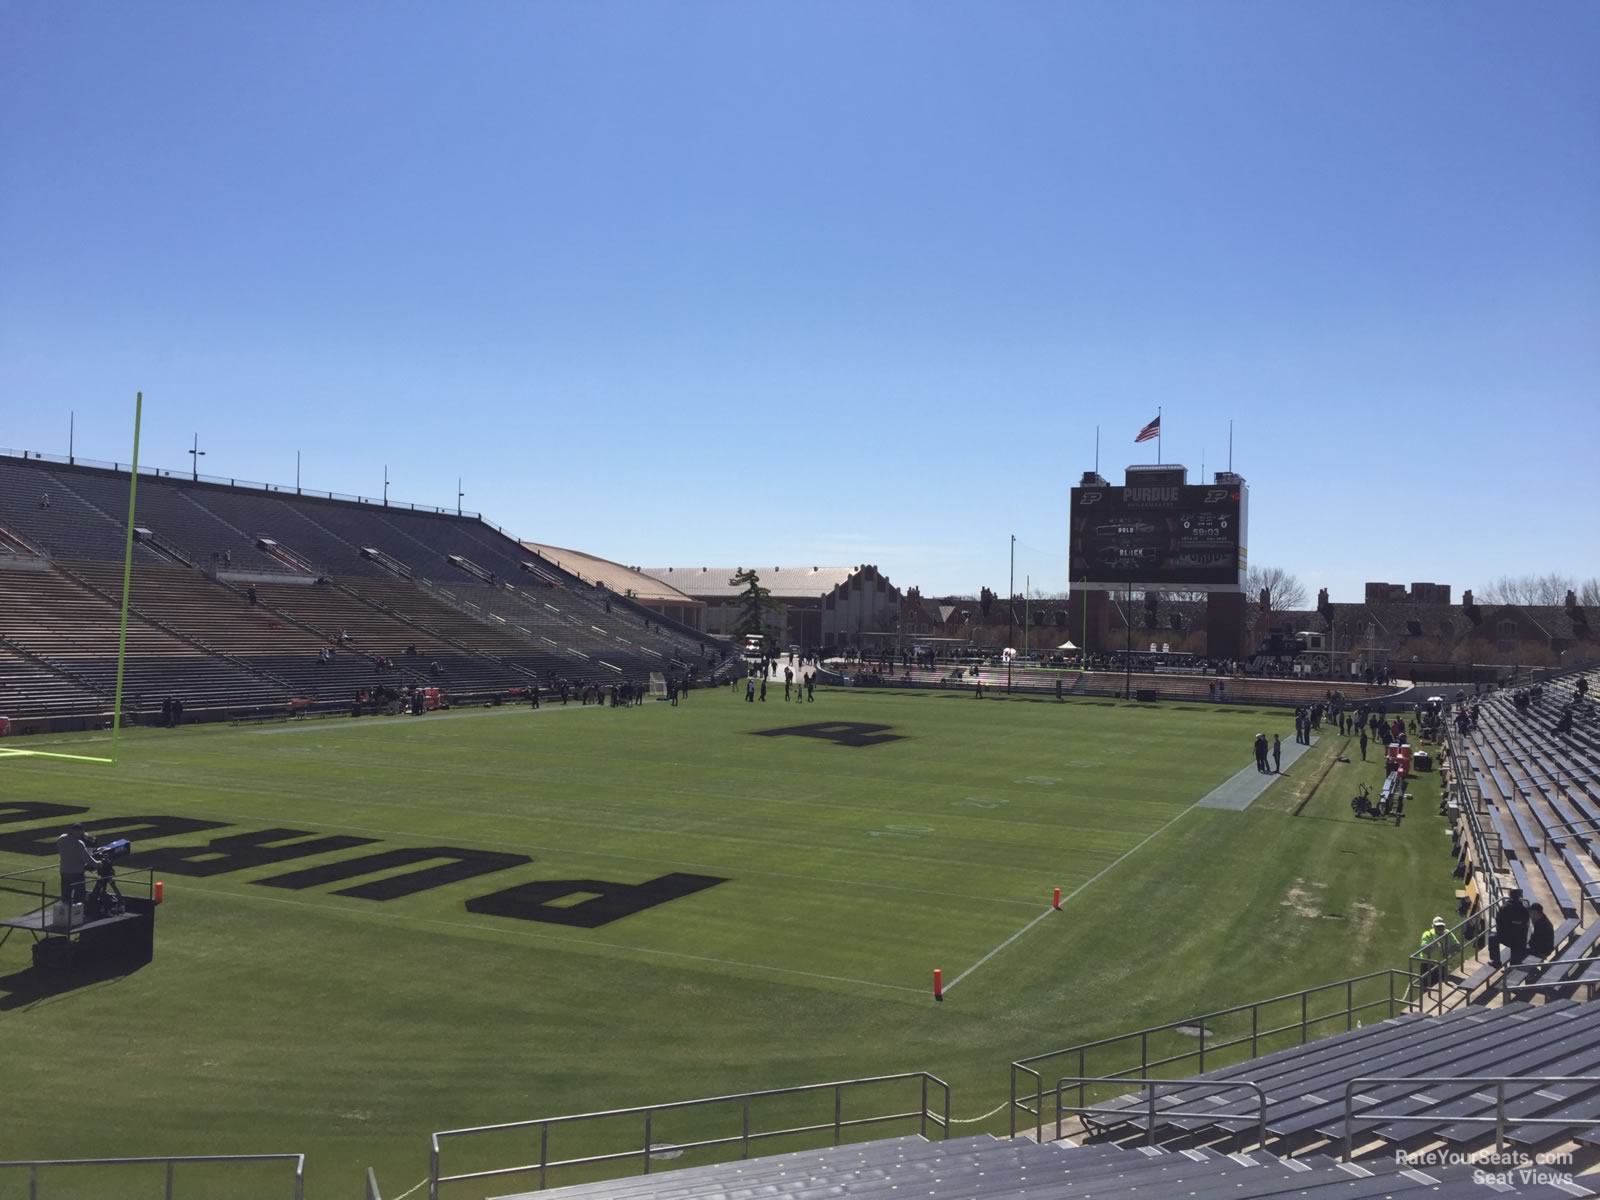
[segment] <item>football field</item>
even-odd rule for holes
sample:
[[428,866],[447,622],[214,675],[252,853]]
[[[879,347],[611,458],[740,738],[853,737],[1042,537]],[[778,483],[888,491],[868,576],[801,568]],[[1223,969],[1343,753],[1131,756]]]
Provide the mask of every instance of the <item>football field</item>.
[[[1342,743],[1326,737],[1245,812],[1195,807],[1201,797],[1250,762],[1250,741],[1261,729],[1293,742],[1292,715],[1282,710],[819,689],[815,704],[784,704],[778,687],[764,705],[725,689],[626,710],[555,706],[129,733],[116,768],[19,758],[0,761],[0,871],[54,865],[53,834],[74,817],[27,805],[78,806],[98,837],[129,835],[165,884],[154,963],[131,975],[63,991],[43,987],[28,969],[26,934],[0,946],[0,1035],[4,1048],[0,1158],[304,1150],[311,1196],[355,1196],[369,1164],[394,1196],[423,1178],[430,1130],[901,1071],[929,1070],[952,1084],[954,1117],[977,1118],[1006,1099],[1008,1060],[1377,968],[1402,965],[1418,931],[1452,900],[1446,837],[1429,776],[1402,827],[1353,820],[1347,802],[1356,782],[1381,778],[1379,765],[1335,764],[1302,812],[1294,813]],[[104,750],[102,738],[25,739],[28,748]],[[929,997],[934,967],[950,989],[942,1005]],[[0,1177],[0,1197],[25,1195],[20,1178]],[[1004,1114],[960,1131],[1004,1129]],[[44,1196],[81,1194],[64,1178]]]

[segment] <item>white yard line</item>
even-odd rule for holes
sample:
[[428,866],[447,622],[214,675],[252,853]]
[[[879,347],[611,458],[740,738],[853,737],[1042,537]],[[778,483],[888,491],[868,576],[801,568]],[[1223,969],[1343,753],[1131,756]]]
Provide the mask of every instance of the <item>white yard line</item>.
[[[1063,897],[1061,901],[1064,905],[1107,874],[1200,805],[1197,800]],[[1055,909],[1048,908],[988,952],[943,988],[946,993],[1020,938],[1051,914]]]

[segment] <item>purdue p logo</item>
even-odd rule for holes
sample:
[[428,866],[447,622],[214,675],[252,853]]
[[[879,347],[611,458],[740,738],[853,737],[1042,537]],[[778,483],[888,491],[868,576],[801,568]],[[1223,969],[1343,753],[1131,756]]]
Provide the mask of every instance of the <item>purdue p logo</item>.
[[882,745],[897,740],[902,740],[902,735],[886,732],[892,729],[890,725],[837,721],[830,721],[754,732],[756,736],[777,737],[790,736],[815,738],[832,742],[837,745],[858,748]]

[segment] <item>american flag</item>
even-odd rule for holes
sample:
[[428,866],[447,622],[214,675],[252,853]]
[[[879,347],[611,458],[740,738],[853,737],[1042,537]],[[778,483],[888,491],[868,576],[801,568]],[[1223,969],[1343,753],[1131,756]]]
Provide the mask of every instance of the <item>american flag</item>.
[[1160,417],[1158,416],[1141,429],[1135,439],[1136,444],[1157,438],[1160,433]]

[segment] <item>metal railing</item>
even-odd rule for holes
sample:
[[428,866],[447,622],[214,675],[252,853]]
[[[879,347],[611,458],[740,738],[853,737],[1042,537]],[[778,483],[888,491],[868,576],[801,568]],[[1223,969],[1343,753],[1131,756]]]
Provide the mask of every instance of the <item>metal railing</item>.
[[[293,1163],[292,1191],[288,1194],[295,1200],[304,1200],[304,1154],[263,1154],[258,1155],[214,1155],[0,1161],[0,1171],[15,1169],[28,1171],[28,1200],[40,1200],[41,1193],[39,1176],[41,1169],[160,1165],[164,1167],[164,1181],[163,1200],[175,1200],[175,1169],[180,1164],[286,1162]],[[110,1189],[106,1189],[106,1194],[116,1194]]]
[[1448,757],[1451,786],[1458,791],[1469,829],[1487,884],[1487,890],[1492,900],[1498,902],[1501,898],[1500,884],[1496,872],[1506,870],[1506,854],[1498,835],[1492,828],[1487,831],[1481,818],[1486,812],[1486,805],[1471,766],[1456,738],[1445,741],[1445,752]]
[[[1403,980],[1407,989],[1417,980],[1411,971],[1389,968],[1183,1019],[1018,1060],[1010,1064],[1009,1130],[1016,1136],[1019,1111],[1031,1115],[1036,1137],[1041,1137],[1045,1122],[1044,1099],[1048,1094],[1040,1066],[1057,1060],[1076,1059],[1076,1078],[1149,1079],[1151,1070],[1194,1059],[1196,1074],[1206,1071],[1208,1054],[1218,1067],[1217,1056],[1232,1049],[1249,1046],[1235,1061],[1259,1055],[1262,1041],[1298,1034],[1298,1044],[1306,1044],[1329,1023],[1352,1031],[1360,1014],[1377,1009],[1385,1009],[1385,1019],[1409,1002],[1405,994],[1397,994],[1396,982]],[[1088,1068],[1090,1051],[1105,1057],[1115,1047],[1126,1051],[1129,1058],[1137,1045],[1137,1064],[1092,1076]],[[1241,1014],[1249,1014],[1249,1032],[1216,1041],[1207,1024]],[[1151,1040],[1170,1040],[1171,1035],[1197,1038],[1195,1048],[1151,1058]],[[1377,998],[1356,1003],[1356,985],[1384,979],[1387,987]],[[1343,1005],[1313,1015],[1311,1001],[1314,996],[1343,994]],[[1263,1026],[1262,1013],[1274,1005],[1288,1008],[1290,1020]],[[1079,1085],[1078,1107],[1085,1105],[1085,1085]],[[1029,1078],[1033,1084],[1024,1092],[1020,1085]]]
[[[16,918],[15,922],[25,922],[35,915],[40,919],[38,928],[18,923],[9,923],[0,928],[0,945],[18,928],[25,928],[36,934],[69,936],[112,911],[102,907],[115,902],[115,894],[126,888],[134,892],[137,898],[154,901],[154,868],[114,867],[104,879],[107,884],[103,900],[97,904],[94,894],[103,877],[92,866],[84,875],[82,900],[75,906],[82,910],[76,914],[59,893],[59,866],[52,865],[47,867],[36,867],[0,874],[0,895],[26,895],[34,910],[29,914]],[[65,905],[64,921],[56,922],[54,908],[58,901]]]
[[[1157,1109],[1158,1090],[1163,1086],[1200,1091],[1250,1090],[1256,1094],[1257,1148],[1264,1148],[1266,1143],[1267,1095],[1262,1087],[1250,1081],[1209,1081],[1154,1079],[1133,1081],[1104,1077],[1083,1078],[1068,1076],[1058,1080],[1055,1088],[1056,1106],[1055,1129],[1056,1141],[1063,1137],[1063,1113],[1075,1113],[1081,1118],[1086,1115],[1114,1115],[1126,1121],[1143,1117],[1146,1123],[1145,1145],[1154,1146],[1158,1115],[1164,1118],[1200,1118],[1213,1121],[1233,1118],[1234,1114],[1225,1113],[1214,1108],[1201,1111],[1184,1111],[1176,1109]],[[1143,1089],[1149,1093],[1142,1107],[1063,1105],[1063,1089],[1072,1084],[1081,1090],[1089,1084],[1115,1084]]]
[[1498,910],[1498,903],[1492,900],[1429,943],[1411,954],[1408,961],[1408,973],[1417,981],[1415,995],[1408,998],[1416,1011],[1435,1014],[1443,1011],[1447,993],[1445,985],[1451,970],[1465,970],[1468,958],[1475,958],[1487,943],[1488,931],[1493,929]]
[[[1356,1088],[1364,1086],[1417,1085],[1427,1087],[1457,1085],[1472,1092],[1493,1084],[1495,1091],[1495,1116],[1426,1115],[1415,1112],[1385,1113],[1368,1110],[1359,1115],[1361,1120],[1375,1123],[1454,1124],[1493,1125],[1495,1130],[1495,1151],[1503,1154],[1507,1127],[1528,1125],[1571,1128],[1600,1126],[1600,1118],[1544,1118],[1509,1116],[1505,1113],[1506,1085],[1510,1084],[1531,1092],[1553,1085],[1572,1084],[1600,1086],[1600,1076],[1547,1076],[1477,1077],[1370,1077],[1350,1080],[1345,1087],[1343,1160],[1347,1162],[1353,1158],[1356,1117],[1354,1104]],[[1444,1104],[1452,1102],[1442,1098],[1431,1103]],[[1412,1091],[1406,1095],[1415,1099],[1419,1093]],[[1383,1102],[1373,1099],[1374,1108]]]
[[[635,1160],[642,1162],[642,1174],[651,1174],[653,1155],[670,1147],[654,1138],[655,1118],[661,1114],[719,1105],[737,1105],[742,1118],[738,1134],[670,1144],[674,1152],[737,1145],[742,1159],[749,1159],[751,1144],[769,1139],[831,1131],[833,1145],[840,1145],[846,1129],[917,1119],[919,1133],[925,1136],[931,1123],[947,1138],[950,1126],[950,1087],[942,1080],[926,1072],[909,1072],[666,1103],[436,1132],[431,1137],[428,1182],[428,1200],[438,1200],[440,1185],[519,1174],[537,1173],[536,1191],[545,1189],[549,1171],[563,1168]],[[518,1166],[441,1175],[441,1141],[477,1135],[525,1129],[538,1131],[538,1158]],[[629,1117],[643,1118],[640,1148],[564,1159],[550,1159],[551,1128],[586,1122]],[[772,1130],[752,1129],[752,1104],[775,1097],[832,1092],[832,1120]],[[920,1083],[920,1100],[917,1108],[872,1116],[845,1118],[844,1093],[848,1088],[916,1080]],[[942,1103],[937,1111],[929,1107],[929,1086],[940,1090]]]
[[[1571,988],[1586,987],[1591,1000],[1600,984],[1600,977],[1565,979],[1547,976],[1548,968],[1567,968],[1580,965],[1592,967],[1600,963],[1600,952],[1586,957],[1533,961],[1507,965],[1500,987],[1502,995],[1510,996],[1524,992],[1552,991],[1559,988]],[[1534,971],[1540,972],[1539,980],[1517,984],[1509,983],[1510,975],[1514,970],[1525,974]]]
[[[138,472],[141,477],[169,479],[179,482],[196,482],[284,495],[294,495],[359,503],[375,507],[481,520],[481,514],[453,508],[379,499],[233,478],[196,474],[191,470],[173,470],[141,465]],[[0,457],[20,458],[24,460],[128,473],[129,464],[69,456],[54,455],[33,451],[0,447]],[[505,532],[491,525],[498,532]]]

